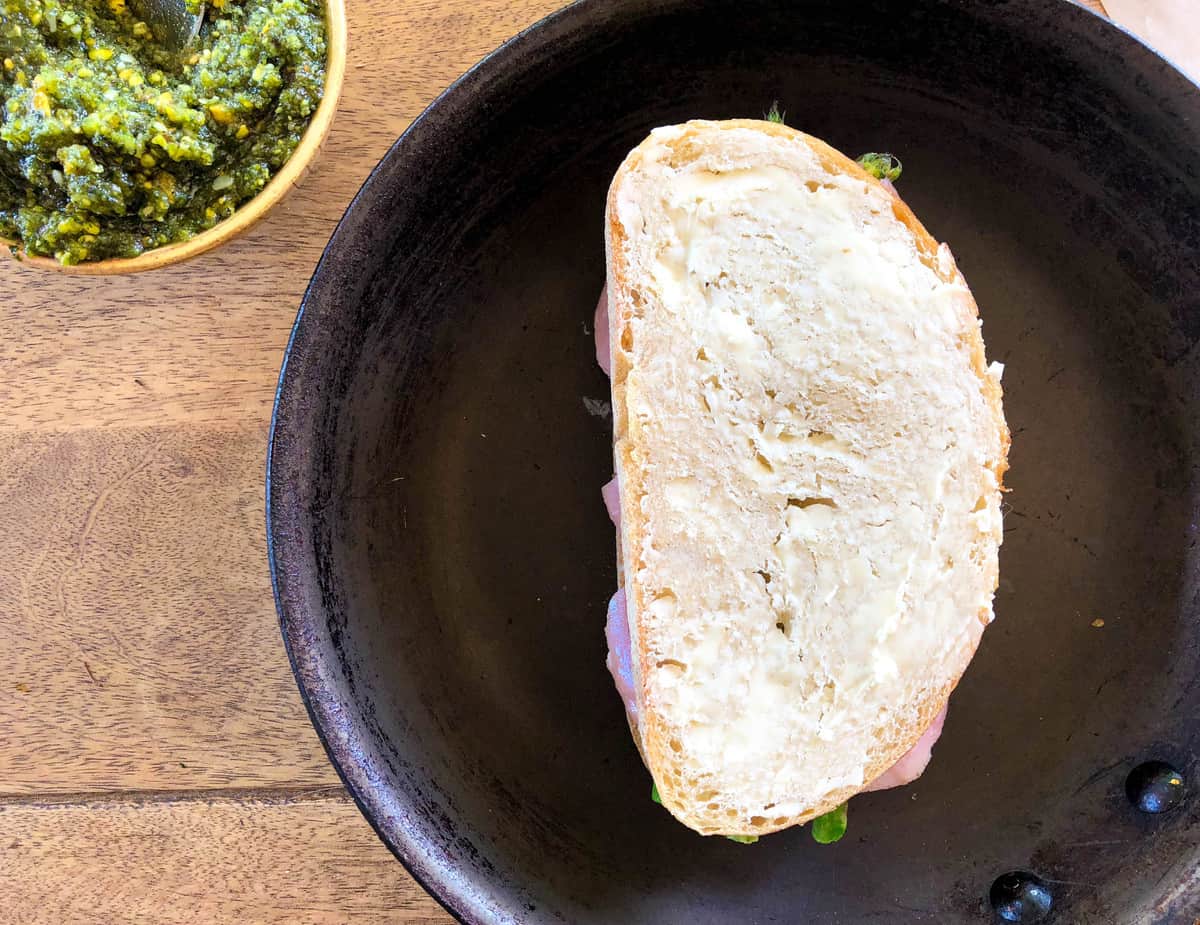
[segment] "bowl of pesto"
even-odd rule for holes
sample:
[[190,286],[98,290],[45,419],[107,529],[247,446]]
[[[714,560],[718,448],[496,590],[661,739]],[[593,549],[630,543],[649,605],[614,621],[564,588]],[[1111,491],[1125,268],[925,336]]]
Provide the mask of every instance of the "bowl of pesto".
[[131,273],[174,263],[213,248],[249,227],[293,187],[317,152],[333,118],[344,70],[346,33],[344,0],[188,0],[193,13],[202,17],[198,33],[182,48],[175,48],[141,17],[137,0],[0,0],[0,240],[18,260],[79,273]]

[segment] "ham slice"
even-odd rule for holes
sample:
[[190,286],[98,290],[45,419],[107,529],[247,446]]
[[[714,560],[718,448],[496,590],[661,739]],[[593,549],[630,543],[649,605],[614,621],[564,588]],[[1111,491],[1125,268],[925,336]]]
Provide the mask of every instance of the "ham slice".
[[864,792],[883,790],[906,785],[917,779],[924,772],[932,757],[932,748],[940,737],[947,714],[947,707],[943,707],[917,743],[891,768],[865,788]]
[[619,536],[621,528],[621,518],[619,494],[616,478],[615,477],[602,487],[601,492],[607,512]]
[[[624,704],[629,723],[635,729],[639,721],[632,666],[632,652],[624,589],[619,589],[611,598],[608,608],[605,633],[609,651],[606,664]],[[913,748],[900,759],[894,766],[864,788],[864,792],[889,789],[911,783],[921,775],[931,760],[933,747],[939,738],[948,712],[944,707]],[[611,375],[611,360],[609,339],[607,294],[605,289],[601,294],[595,313],[595,338],[597,362],[606,375]],[[602,486],[601,493],[607,510],[619,536],[621,527],[618,483],[615,478]]]
[[631,642],[626,611],[625,594],[624,589],[619,589],[610,600],[605,632],[609,651],[606,663],[624,704],[630,726],[636,728],[638,721],[638,712],[632,666]]
[[611,377],[611,349],[609,333],[607,289],[606,285],[602,290],[594,316],[594,332],[597,362],[606,375]]

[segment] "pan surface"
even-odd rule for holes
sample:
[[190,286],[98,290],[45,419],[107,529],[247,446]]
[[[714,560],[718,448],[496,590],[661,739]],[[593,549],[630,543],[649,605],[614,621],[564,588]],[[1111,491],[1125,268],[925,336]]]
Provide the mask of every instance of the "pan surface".
[[[466,923],[980,923],[1038,919],[1074,925],[1193,925],[1200,912],[1197,535],[1197,465],[1200,449],[1200,89],[1130,37],[1078,6],[1044,0],[630,0],[617,4],[584,0],[518,37],[471,71],[414,124],[373,173],[333,237],[302,307],[280,382],[269,466],[269,547],[285,641],[317,729],[366,817],[417,878]],[[949,242],[980,304],[990,359],[1001,360],[1014,448],[996,619],[957,692],[931,767],[914,786],[853,799],[847,838],[823,848],[802,828],[748,846],[691,834],[655,805],[605,667],[604,606],[615,585],[613,538],[598,491],[612,473],[606,380],[594,363],[590,316],[604,276],[603,210],[606,187],[622,156],[654,126],[693,118],[758,117],[777,99],[789,123],[850,152],[890,150],[906,165],[899,189],[936,238]],[[1148,761],[1163,762],[1183,778],[1181,805],[1155,815],[1144,770]]]

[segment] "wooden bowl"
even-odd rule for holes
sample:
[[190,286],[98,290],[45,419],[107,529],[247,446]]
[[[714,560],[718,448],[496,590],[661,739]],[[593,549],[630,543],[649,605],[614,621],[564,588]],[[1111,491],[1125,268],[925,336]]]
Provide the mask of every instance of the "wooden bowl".
[[0,245],[16,246],[19,261],[25,265],[79,275],[110,275],[140,272],[160,268],[183,261],[210,250],[232,239],[252,226],[287,195],[299,182],[318,154],[334,118],[344,78],[347,47],[347,26],[344,0],[325,0],[327,27],[327,53],[326,76],[322,100],[298,146],[282,168],[258,194],[238,208],[233,215],[188,240],[155,248],[135,257],[110,259],[65,265],[50,257],[27,255],[18,243],[0,237]]

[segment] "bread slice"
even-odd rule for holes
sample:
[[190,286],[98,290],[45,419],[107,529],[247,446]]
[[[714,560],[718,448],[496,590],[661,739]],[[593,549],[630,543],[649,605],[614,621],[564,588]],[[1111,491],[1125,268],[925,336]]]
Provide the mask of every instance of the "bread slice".
[[682,822],[703,834],[763,834],[806,821],[838,806],[902,758],[942,708],[991,620],[1001,532],[1000,496],[1009,438],[1002,411],[999,365],[987,366],[975,303],[946,246],[937,244],[898,198],[850,159],[816,139],[779,124],[737,119],[658,128],[622,163],[609,192],[606,223],[615,455],[622,526],[619,543],[640,720],[633,731],[665,806]]

